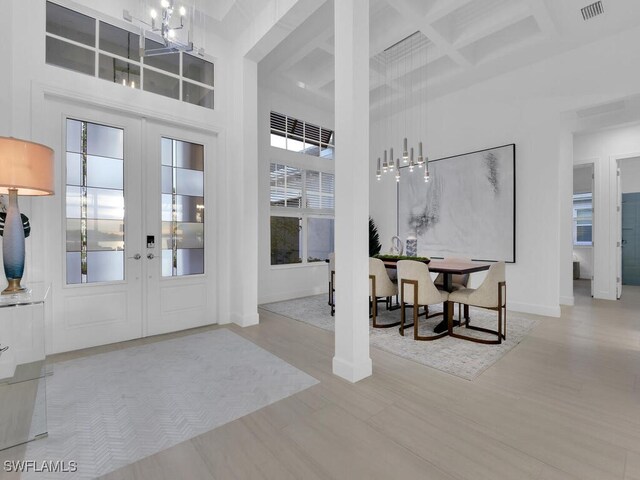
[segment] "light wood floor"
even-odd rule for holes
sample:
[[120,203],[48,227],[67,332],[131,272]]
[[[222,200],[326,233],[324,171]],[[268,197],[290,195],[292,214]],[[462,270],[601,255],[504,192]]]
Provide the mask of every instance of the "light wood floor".
[[[540,318],[538,326],[520,344],[471,383],[372,348],[374,375],[354,385],[332,376],[333,334],[261,310],[261,325],[244,329],[226,326],[318,379],[322,383],[244,417],[108,475],[107,480],[162,479],[367,479],[539,479],[640,480],[640,287],[626,288],[621,302],[593,300],[577,286],[576,306],[563,309],[562,319]],[[60,360],[124,346],[122,345],[59,356]],[[159,339],[147,339],[127,345]]]

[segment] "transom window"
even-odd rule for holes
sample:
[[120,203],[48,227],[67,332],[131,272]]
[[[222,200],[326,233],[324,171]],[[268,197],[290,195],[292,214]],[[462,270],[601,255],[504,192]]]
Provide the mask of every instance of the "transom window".
[[[182,52],[146,57],[140,57],[140,36],[136,33],[80,13],[52,2],[46,2],[46,63],[96,77],[131,88],[143,90],[210,109],[214,109],[214,64],[198,56]],[[144,47],[148,50],[160,48],[164,45],[147,38]]]
[[334,159],[334,134],[333,130],[315,125],[301,120],[272,111],[270,115],[271,139],[271,146],[284,149],[291,151],[308,155],[330,159]]

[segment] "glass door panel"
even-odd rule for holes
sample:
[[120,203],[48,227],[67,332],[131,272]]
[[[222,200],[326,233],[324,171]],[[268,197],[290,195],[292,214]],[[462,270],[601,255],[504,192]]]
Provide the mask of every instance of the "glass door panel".
[[123,281],[125,277],[124,176],[124,129],[68,118],[66,122],[67,139],[66,144],[66,248],[67,284],[78,284]]
[[161,197],[162,221],[162,277],[204,274],[204,146],[197,144],[165,137],[162,137],[161,142],[161,178],[162,193]]

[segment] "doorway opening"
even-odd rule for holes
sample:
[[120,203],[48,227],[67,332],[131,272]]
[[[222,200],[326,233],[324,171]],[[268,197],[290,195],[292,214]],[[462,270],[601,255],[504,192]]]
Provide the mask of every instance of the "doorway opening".
[[620,251],[621,280],[622,288],[633,287],[640,287],[640,157],[632,157],[618,160],[620,195]]
[[573,247],[573,269],[574,295],[585,296],[593,296],[593,287],[594,257],[593,246],[594,224],[594,163],[574,166],[573,184],[572,225]]

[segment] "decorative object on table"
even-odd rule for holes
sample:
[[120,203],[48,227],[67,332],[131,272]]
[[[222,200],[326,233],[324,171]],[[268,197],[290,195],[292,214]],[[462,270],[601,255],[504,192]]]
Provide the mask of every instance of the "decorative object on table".
[[9,203],[3,225],[2,238],[4,271],[9,285],[1,294],[12,294],[22,292],[27,289],[20,284],[24,272],[25,250],[25,238],[31,230],[27,219],[20,214],[18,204],[18,195],[29,196],[54,195],[54,173],[53,150],[43,145],[13,138],[0,137],[0,194],[9,194]]
[[[388,122],[379,122],[379,133],[374,133],[379,139],[390,132],[392,145],[388,150],[384,149],[381,156],[377,158],[376,178],[380,181],[384,174],[395,172],[396,183],[401,181],[401,163],[406,166],[410,176],[416,176],[428,183],[430,176],[428,167],[429,159],[424,155],[422,136],[426,130],[427,70],[427,55],[430,45],[429,39],[420,31],[416,31],[372,58],[375,66],[372,70],[378,74],[374,84],[384,88],[387,96],[381,99],[382,106],[392,111],[404,111],[404,122],[398,120],[399,115],[393,119],[388,114]],[[409,145],[409,137],[412,134],[416,136],[417,158],[414,158],[414,147]],[[402,153],[402,161],[394,156],[394,144]],[[418,175],[413,175],[414,171],[423,173]],[[395,144],[396,141],[401,141],[400,145]]]
[[369,256],[372,257],[380,252],[382,248],[379,239],[379,234],[377,228],[373,219],[369,216]]
[[432,256],[447,257],[460,255],[478,260],[515,262],[515,143],[503,146],[431,161],[433,180],[427,184],[411,175],[398,186],[398,227],[400,236],[416,234],[419,241],[428,245]]
[[407,237],[406,244],[406,255],[410,257],[416,257],[417,255],[417,238],[415,235],[411,235]]
[[391,247],[389,251],[390,256],[391,255],[402,255],[404,251],[404,248],[401,239],[397,236],[393,236],[391,239]]
[[408,260],[413,260],[425,263],[430,263],[430,257],[425,257],[411,256],[392,254],[378,254],[373,257],[380,259],[384,261],[387,260],[391,261]]

